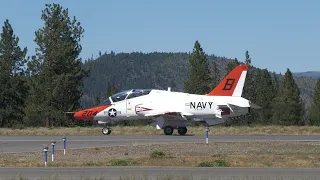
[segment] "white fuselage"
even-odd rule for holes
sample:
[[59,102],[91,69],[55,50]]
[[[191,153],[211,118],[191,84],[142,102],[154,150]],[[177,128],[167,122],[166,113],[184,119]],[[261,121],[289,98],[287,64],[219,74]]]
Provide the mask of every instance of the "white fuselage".
[[[246,103],[249,101],[241,97],[225,96],[210,96],[167,91],[163,90],[153,90],[147,95],[141,96],[130,99],[126,99],[114,103],[109,107],[105,109],[96,115],[93,119],[103,122],[110,122],[110,123],[118,121],[140,119],[151,119],[143,115],[162,112],[182,112],[192,114],[192,118],[213,119],[217,119],[216,115],[220,114],[222,118],[225,118],[233,116],[239,116],[247,114],[249,111],[249,107],[232,107],[231,112],[228,103],[236,102],[241,103],[241,102]],[[112,108],[116,110],[117,114],[115,117],[108,117],[108,111]]]

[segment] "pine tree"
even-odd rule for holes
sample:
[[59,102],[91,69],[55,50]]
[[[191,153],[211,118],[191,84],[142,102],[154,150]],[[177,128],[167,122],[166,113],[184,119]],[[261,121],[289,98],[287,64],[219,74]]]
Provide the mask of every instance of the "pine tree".
[[255,74],[253,70],[253,66],[251,64],[251,59],[248,51],[246,51],[245,56],[245,63],[249,66],[245,82],[243,92],[243,97],[251,101],[255,102],[255,82],[257,82],[258,81],[254,81],[255,78]]
[[219,70],[217,67],[217,66],[216,62],[214,62],[212,63],[211,76],[211,81],[212,81],[211,85],[211,89],[213,89],[218,85],[220,81]]
[[[258,83],[259,82],[255,80],[256,78],[256,73],[251,64],[251,59],[248,51],[246,51],[245,54],[245,63],[248,64],[248,71],[246,77],[245,83],[244,85],[242,97],[248,99],[249,101],[256,102],[256,83]],[[258,119],[257,116],[258,116],[257,114],[259,110],[252,110],[252,113],[248,114],[245,119],[244,122],[246,122],[249,124],[256,123]]]
[[81,59],[77,58],[81,52],[82,48],[80,42],[84,30],[74,16],[71,20],[68,13],[68,9],[63,9],[63,7],[58,4],[46,4],[42,14],[41,19],[45,22],[44,27],[36,31],[36,36],[35,41],[39,47],[36,50],[36,56],[33,57],[32,63],[29,64],[33,73],[32,80],[32,90],[28,105],[26,109],[28,122],[34,121],[31,124],[41,125],[44,119],[46,125],[69,125],[73,124],[66,116],[64,112],[69,111],[74,111],[79,109],[79,101],[82,94],[82,87],[84,77],[88,76],[87,72],[82,67]]
[[277,95],[279,88],[279,80],[275,72],[273,72],[272,75],[272,79],[274,90],[276,93]]
[[255,103],[262,107],[262,109],[258,109],[257,111],[253,110],[257,122],[264,124],[270,124],[271,122],[272,114],[272,110],[271,106],[272,104],[272,100],[276,95],[275,89],[273,85],[272,78],[270,74],[267,69],[259,70],[261,69],[257,70],[256,81],[256,92]]
[[100,96],[98,94],[95,98],[93,106],[99,106],[99,105],[101,102]]
[[277,95],[274,99],[272,104],[273,114],[273,122],[278,123],[284,125],[301,125],[303,121],[302,120],[304,109],[303,104],[300,97],[300,91],[298,87],[293,78],[291,71],[288,68],[284,76],[284,79],[280,87]]
[[185,92],[189,93],[198,94],[204,94],[208,93],[211,89],[210,84],[211,86],[210,70],[209,63],[206,55],[201,47],[200,43],[196,40],[194,47],[193,52],[190,56],[189,60],[190,66],[190,76],[188,80],[186,80],[184,86]]
[[247,50],[245,54],[245,64],[251,65],[251,60],[248,50]]
[[104,96],[104,98],[107,98],[111,96],[116,93],[116,89],[115,84],[111,84],[108,80],[107,86],[107,90]]
[[230,73],[236,66],[240,65],[240,63],[236,57],[235,60],[227,64],[226,71],[227,72],[226,75]]
[[22,119],[24,115],[23,108],[26,97],[27,96],[28,88],[26,80],[26,70],[24,67],[27,62],[26,54],[27,52],[27,48],[21,49],[18,44],[19,44],[19,38],[15,35],[12,27],[8,19],[6,19],[2,28],[0,43],[0,85],[0,122],[2,127],[23,124]]
[[320,79],[318,79],[316,83],[316,85],[314,91],[313,97],[313,101],[310,107],[309,108],[309,120],[311,125],[320,125]]

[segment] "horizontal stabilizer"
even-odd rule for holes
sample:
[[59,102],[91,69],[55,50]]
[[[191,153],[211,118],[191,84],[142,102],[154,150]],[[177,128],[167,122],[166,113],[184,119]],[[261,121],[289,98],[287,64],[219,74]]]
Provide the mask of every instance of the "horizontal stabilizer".
[[250,102],[250,107],[256,109],[260,109],[263,108],[255,104]]
[[250,107],[256,109],[258,109],[263,108],[255,104],[248,101],[240,101],[238,102],[229,102],[228,105],[231,105],[241,107]]
[[195,118],[191,118],[195,121],[202,122],[204,121],[205,122],[210,126],[224,123],[225,121],[225,119],[209,119]]
[[238,102],[232,102],[226,103],[230,106],[231,104],[232,106],[243,107],[250,107],[250,104],[248,102],[244,101],[240,101]]
[[205,119],[205,122],[210,126],[224,123],[225,121],[225,119]]

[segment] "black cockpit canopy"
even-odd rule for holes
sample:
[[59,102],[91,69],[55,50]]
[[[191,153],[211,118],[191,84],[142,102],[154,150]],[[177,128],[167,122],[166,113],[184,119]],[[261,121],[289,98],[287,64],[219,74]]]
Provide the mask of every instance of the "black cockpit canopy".
[[127,99],[129,99],[145,95],[148,95],[151,91],[153,89],[133,89],[129,90],[125,90],[112,95],[112,96],[109,97],[102,102],[101,105],[107,105],[112,103],[121,101]]

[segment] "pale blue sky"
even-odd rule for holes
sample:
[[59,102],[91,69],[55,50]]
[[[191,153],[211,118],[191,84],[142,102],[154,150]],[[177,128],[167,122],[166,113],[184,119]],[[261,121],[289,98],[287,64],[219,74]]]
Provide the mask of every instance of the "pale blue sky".
[[97,55],[99,51],[130,52],[134,51],[151,52],[155,51],[168,52],[187,52],[192,51],[194,43],[197,39],[207,53],[234,58],[237,57],[240,61],[244,60],[246,49],[250,53],[253,65],[262,68],[267,68],[272,71],[284,73],[287,67],[296,72],[313,70],[320,71],[320,0],[270,0],[266,1],[250,0],[161,0],[126,0],[94,0],[88,1],[70,0],[66,1],[34,0],[29,1],[22,0],[1,1],[0,12],[1,27],[7,17],[20,39],[20,45],[29,47],[29,55],[34,54],[35,45],[34,41],[34,32],[43,25],[41,18],[41,11],[46,3],[56,2],[69,9],[70,15],[75,15],[85,30],[84,37],[81,42],[83,49],[81,56],[84,59]]

